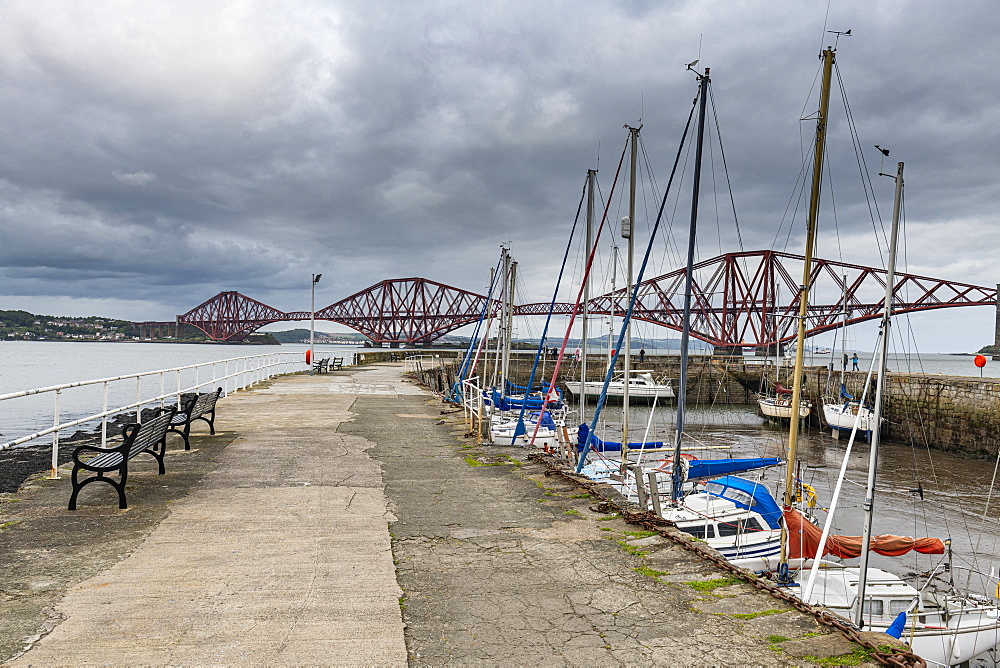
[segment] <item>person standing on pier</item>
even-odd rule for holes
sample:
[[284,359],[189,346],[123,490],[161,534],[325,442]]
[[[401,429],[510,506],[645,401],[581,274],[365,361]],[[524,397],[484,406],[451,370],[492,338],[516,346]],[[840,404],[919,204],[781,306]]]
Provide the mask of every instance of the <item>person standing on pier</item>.
[[640,363],[644,363],[646,354],[644,348],[641,348],[639,352],[639,361]]
[[849,360],[848,356],[845,351],[845,353],[843,353],[843,368],[846,372],[848,365]]
[[851,370],[857,371],[859,370],[858,363],[859,359],[857,353],[854,353],[851,359],[853,365],[853,369]]

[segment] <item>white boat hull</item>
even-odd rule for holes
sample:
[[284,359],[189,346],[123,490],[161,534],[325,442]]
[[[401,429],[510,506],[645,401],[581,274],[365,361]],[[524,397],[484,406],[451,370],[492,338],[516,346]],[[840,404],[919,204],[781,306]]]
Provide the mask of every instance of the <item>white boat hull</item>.
[[[912,650],[930,664],[955,665],[968,661],[989,651],[1000,643],[1000,609],[994,604],[960,598],[952,598],[939,602],[941,606],[931,605],[934,595],[922,594],[893,574],[869,567],[867,597],[873,607],[866,610],[865,630],[885,632],[899,613],[890,602],[894,600],[899,602],[899,608],[906,608],[910,602],[922,601],[919,609],[908,611],[907,622],[900,639],[911,645]],[[860,568],[843,568],[833,565],[820,570],[817,586],[810,597],[809,603],[823,606],[853,621],[856,617],[857,584]],[[804,584],[809,574],[806,569],[798,572],[799,582]]]
[[[641,384],[633,382],[629,384],[628,392],[630,400],[641,400],[648,401],[654,399],[672,399],[676,396],[673,387],[669,384]],[[584,396],[596,398],[600,396],[604,387],[604,382],[589,381],[584,383],[582,389]],[[621,381],[611,381],[608,386],[607,397],[611,398],[624,399],[625,383]]]
[[862,432],[869,432],[873,430],[875,422],[874,412],[866,407],[860,407],[854,402],[840,404],[828,403],[823,405],[824,418],[831,427],[840,431],[852,431],[854,427],[856,418],[860,415],[858,430]]
[[534,423],[525,421],[525,433],[515,436],[517,428],[517,418],[491,424],[490,429],[490,440],[495,445],[517,446],[524,447],[533,445],[537,447],[548,448],[557,446],[564,430],[571,444],[576,442],[578,427],[558,427],[554,429],[546,427],[539,427],[536,432]]
[[[776,419],[790,419],[792,415],[791,399],[783,399],[771,397],[760,397],[758,401],[759,408],[762,414],[766,417]],[[811,412],[811,405],[807,402],[801,402],[799,408],[799,417],[805,419]]]

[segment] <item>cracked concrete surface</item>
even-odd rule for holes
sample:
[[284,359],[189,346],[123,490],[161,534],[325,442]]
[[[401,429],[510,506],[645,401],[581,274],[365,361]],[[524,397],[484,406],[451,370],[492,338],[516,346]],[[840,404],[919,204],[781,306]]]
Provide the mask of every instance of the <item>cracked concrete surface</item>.
[[[588,509],[592,501],[567,481],[545,477],[537,464],[470,466],[469,460],[488,463],[526,459],[524,449],[482,446],[462,437],[461,414],[450,414],[446,422],[425,419],[451,412],[439,400],[408,394],[391,403],[373,396],[359,396],[350,409],[360,418],[340,426],[340,431],[378,443],[370,454],[381,462],[390,507],[397,520],[391,524],[398,581],[403,590],[408,657],[413,665],[802,665],[770,641],[769,637],[799,638],[828,632],[812,619],[744,583],[701,593],[686,583],[726,577],[707,562],[659,538],[626,533],[638,529]],[[746,613],[766,611],[766,626]],[[626,543],[646,557],[627,553],[620,543]],[[399,415],[413,416],[401,425]]]
[[0,504],[0,552],[8,577],[0,585],[0,659],[15,665],[167,665],[190,664],[302,665],[806,665],[811,657],[850,652],[853,646],[748,585],[727,583],[707,593],[690,585],[723,577],[709,562],[589,508],[592,501],[567,481],[545,477],[538,465],[524,464],[524,449],[470,446],[462,423],[437,400],[401,378],[400,364],[353,368],[325,376],[285,378],[220,402],[218,435],[196,434],[191,453],[170,448],[163,478],[148,466],[135,472],[129,491],[130,509],[122,512],[100,485],[85,489],[78,512],[65,511],[69,482],[35,480]]

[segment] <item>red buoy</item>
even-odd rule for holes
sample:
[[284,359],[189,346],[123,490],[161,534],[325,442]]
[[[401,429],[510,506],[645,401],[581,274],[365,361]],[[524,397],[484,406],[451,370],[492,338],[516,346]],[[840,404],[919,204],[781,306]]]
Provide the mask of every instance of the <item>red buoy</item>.
[[982,368],[986,366],[987,360],[985,356],[981,355],[975,355],[974,362],[977,367]]
[[311,362],[311,350],[306,350],[305,353],[305,362],[308,366]]

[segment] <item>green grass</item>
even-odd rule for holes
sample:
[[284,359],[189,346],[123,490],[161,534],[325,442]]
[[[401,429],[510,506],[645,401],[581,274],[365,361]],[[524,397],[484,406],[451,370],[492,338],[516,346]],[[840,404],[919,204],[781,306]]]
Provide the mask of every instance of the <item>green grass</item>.
[[619,514],[612,514],[612,515],[600,518],[597,518],[596,522],[597,521],[601,522],[602,521],[610,521],[621,518]]
[[6,522],[2,524],[0,524],[0,531],[1,531],[16,525],[20,523],[19,521],[9,521],[11,522]]
[[508,464],[505,462],[483,462],[479,460],[472,456],[467,456],[463,458],[467,464],[471,467],[476,467],[499,466]]
[[574,499],[588,499],[592,498],[592,495],[588,494],[575,494],[577,495],[573,495],[569,496],[569,498]]
[[743,581],[734,576],[727,576],[727,577],[701,581],[692,581],[683,583],[698,591],[705,592],[710,592],[716,589],[723,587],[741,583]]
[[787,637],[778,635],[771,635],[766,638],[768,643],[772,644],[776,644],[786,642],[792,639]]
[[630,545],[624,541],[618,541],[618,545],[627,553],[635,556],[644,557],[648,556],[648,552],[643,550],[638,547]]
[[582,514],[577,510],[573,509],[569,509],[564,511],[564,514],[572,515],[576,515],[578,516]]
[[738,613],[730,615],[732,617],[738,619],[744,619],[749,620],[783,613],[787,610],[775,609],[770,609],[768,610],[752,613]]
[[873,662],[872,651],[858,646],[852,653],[835,656],[821,658],[813,656],[803,656],[802,659],[821,666],[854,666]]
[[662,571],[650,568],[645,565],[632,569],[636,572],[642,575],[658,580],[660,576],[669,574],[667,571]]
[[609,527],[600,527],[599,530],[601,531],[608,532],[612,532],[615,530]]
[[654,531],[644,530],[627,530],[622,532],[623,535],[632,537],[633,538],[643,538],[650,537],[658,535],[658,532]]

